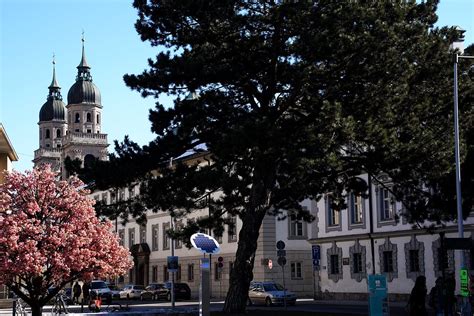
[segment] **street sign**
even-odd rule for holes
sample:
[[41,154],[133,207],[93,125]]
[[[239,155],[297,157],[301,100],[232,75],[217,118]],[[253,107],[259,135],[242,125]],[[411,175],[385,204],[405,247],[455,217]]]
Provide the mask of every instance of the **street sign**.
[[312,245],[312,256],[313,270],[316,271],[320,269],[320,246],[318,245]]
[[268,268],[271,269],[272,269],[273,265],[273,263],[271,259],[269,259],[268,262]]
[[466,269],[461,269],[460,272],[460,290],[461,296],[466,297],[470,296],[469,295],[469,277],[468,270]]
[[178,270],[178,256],[168,256],[167,259],[167,268],[169,272],[177,272]]
[[279,240],[276,244],[277,249],[279,250],[283,250],[285,247],[285,243],[283,241]]
[[285,257],[279,257],[278,260],[278,264],[283,267],[284,266],[285,266],[287,261]]
[[285,257],[286,255],[286,250],[277,250],[277,256],[280,257]]
[[192,235],[190,239],[192,246],[203,253],[212,254],[216,254],[220,252],[220,249],[219,244],[213,237],[203,233],[197,233]]

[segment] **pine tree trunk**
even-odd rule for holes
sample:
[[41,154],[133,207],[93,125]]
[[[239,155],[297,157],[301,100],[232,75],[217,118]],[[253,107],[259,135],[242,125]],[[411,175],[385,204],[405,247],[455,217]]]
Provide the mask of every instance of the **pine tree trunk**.
[[41,316],[42,314],[42,307],[38,305],[34,304],[33,304],[29,307],[31,307],[32,315],[33,316]]
[[249,285],[253,278],[254,257],[257,246],[257,242],[259,235],[259,230],[266,212],[261,210],[259,211],[247,211],[247,213],[243,220],[243,224],[239,236],[238,245],[235,262],[230,277],[230,283],[223,311],[229,313],[244,313],[247,306]]

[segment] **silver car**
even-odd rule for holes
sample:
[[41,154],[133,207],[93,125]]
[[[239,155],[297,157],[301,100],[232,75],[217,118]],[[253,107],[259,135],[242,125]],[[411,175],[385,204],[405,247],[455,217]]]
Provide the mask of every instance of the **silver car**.
[[126,285],[122,291],[120,291],[120,299],[136,299],[140,298],[141,294],[145,289],[143,285]]
[[297,297],[294,293],[284,289],[284,287],[279,284],[272,281],[267,282],[252,282],[249,289],[249,298],[248,305],[259,304],[263,304],[267,306],[278,305],[283,305],[285,298],[288,305],[295,305]]

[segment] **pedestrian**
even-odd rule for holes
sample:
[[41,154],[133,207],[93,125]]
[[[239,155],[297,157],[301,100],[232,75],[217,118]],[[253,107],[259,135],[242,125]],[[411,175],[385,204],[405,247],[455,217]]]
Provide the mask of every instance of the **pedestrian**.
[[90,286],[89,282],[84,282],[83,286],[82,287],[83,298],[83,302],[85,302],[89,303],[90,287]]
[[426,280],[426,276],[418,276],[416,279],[415,284],[411,292],[408,304],[409,316],[427,316],[427,312],[425,304],[426,294],[427,296]]
[[73,287],[73,303],[78,304],[80,303],[79,300],[82,290],[80,285],[79,282],[76,281]]
[[[442,277],[438,277],[435,282],[435,286],[430,290],[429,299],[429,306],[433,308],[435,311],[435,315],[438,316],[444,316],[444,315],[446,308],[446,298],[444,286],[444,281]],[[450,316],[453,314],[446,314]]]

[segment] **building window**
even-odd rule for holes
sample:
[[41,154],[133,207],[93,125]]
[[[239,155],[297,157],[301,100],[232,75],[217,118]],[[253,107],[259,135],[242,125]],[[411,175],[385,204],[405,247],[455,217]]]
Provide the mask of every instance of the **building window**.
[[75,115],[75,123],[80,123],[80,115],[81,114],[77,113]]
[[141,227],[140,225],[140,243],[146,243],[146,226],[142,225]]
[[356,240],[353,246],[349,246],[349,259],[351,278],[356,280],[357,282],[361,282],[366,276],[366,247],[360,244],[358,239]]
[[152,266],[152,282],[158,282],[158,266]]
[[389,189],[385,188],[380,188],[379,197],[379,209],[380,219],[383,221],[391,220],[394,219],[395,209],[395,202],[392,194]]
[[170,247],[170,238],[168,234],[168,231],[170,227],[170,223],[163,223],[163,250],[169,249]]
[[292,262],[291,265],[291,279],[301,279],[302,277],[302,263],[300,262]]
[[40,128],[39,135],[40,141],[42,138],[42,131]]
[[339,274],[339,256],[337,255],[331,255],[330,258],[330,269],[329,273],[335,275]]
[[107,197],[107,193],[102,193],[102,202],[105,204],[107,204],[107,199],[108,201]]
[[181,281],[182,275],[181,265],[178,265],[178,268],[176,272],[176,281]]
[[129,248],[131,248],[135,243],[135,228],[130,228],[129,231]]
[[169,280],[169,274],[167,266],[163,266],[163,278],[164,282],[170,281]]
[[56,133],[56,137],[59,138],[61,137],[61,130],[59,129],[57,129]]
[[46,129],[46,133],[45,137],[46,139],[50,139],[50,130],[48,129]]
[[87,133],[90,133],[88,134],[92,133],[91,129],[87,129]]
[[91,114],[89,113],[87,113],[86,117],[86,121],[89,122],[91,122]]
[[[175,249],[181,249],[183,244],[181,240],[180,239],[176,239],[174,240],[175,244]],[[183,226],[181,222],[175,225],[175,229],[178,231],[182,229],[182,225]]]
[[350,213],[350,223],[353,224],[362,224],[363,222],[363,206],[364,202],[363,198],[359,195],[354,195],[356,194],[352,193],[350,195],[349,205]]
[[340,210],[334,208],[333,202],[331,196],[327,196],[326,206],[327,212],[326,212],[328,219],[328,226],[339,226],[340,224]]
[[383,254],[383,272],[386,273],[390,273],[394,272],[393,263],[393,252],[391,251],[384,251]]
[[217,281],[221,280],[221,269],[218,268],[218,262],[215,262],[214,265],[214,280]]
[[194,280],[194,264],[188,264],[188,280],[189,282],[193,282]]
[[120,189],[118,193],[119,201],[124,201],[125,199],[125,189]]
[[159,239],[159,225],[152,225],[152,251],[158,251]]
[[124,229],[120,229],[118,234],[119,238],[119,242],[121,246],[125,246],[125,231]]
[[237,240],[237,223],[236,216],[233,216],[229,218],[229,220],[230,222],[228,226],[228,241],[229,243],[238,241]]
[[419,251],[417,250],[410,250],[409,252],[409,256],[410,272],[419,272],[420,270]]
[[362,254],[360,253],[354,253],[353,256],[353,273],[361,273],[363,272],[362,265]]
[[97,124],[100,124],[100,118],[99,114],[97,114],[96,119]]
[[57,148],[61,148],[61,144],[57,144]]
[[81,131],[79,129],[75,129],[75,132],[79,133]]
[[299,237],[304,237],[304,224],[302,220],[296,216],[294,215],[293,215],[289,217],[290,223],[290,232],[289,236],[290,238]]

